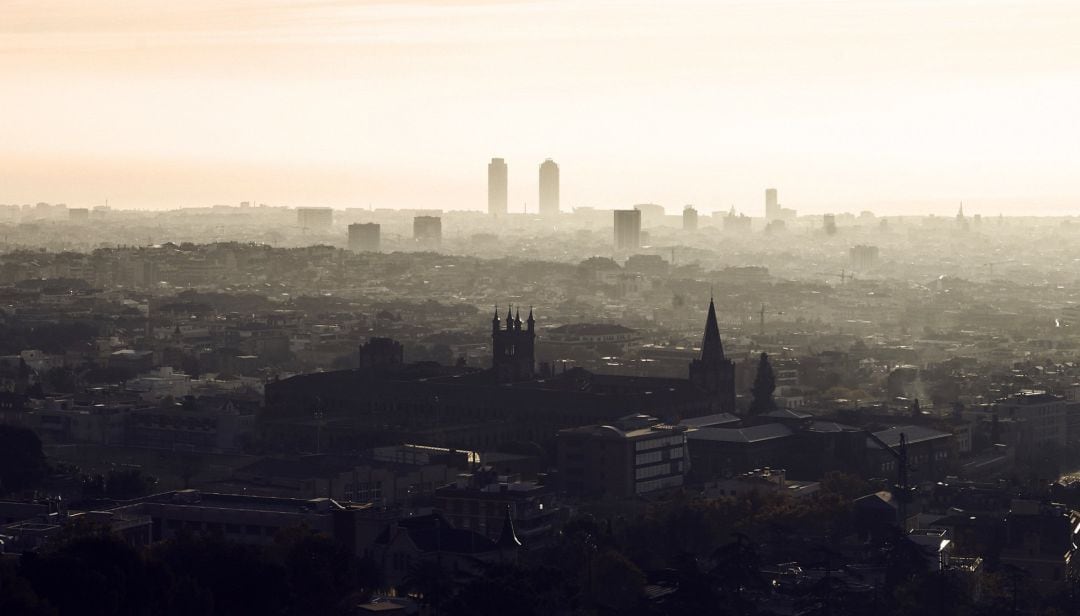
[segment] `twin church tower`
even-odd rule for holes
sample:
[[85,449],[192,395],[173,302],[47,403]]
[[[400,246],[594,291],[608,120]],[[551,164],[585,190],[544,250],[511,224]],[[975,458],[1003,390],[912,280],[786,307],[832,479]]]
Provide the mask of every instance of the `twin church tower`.
[[[508,166],[503,158],[493,158],[488,166],[488,213],[493,216],[505,216],[508,212]],[[560,191],[559,169],[558,165],[550,159],[546,159],[540,166],[539,173],[539,215],[544,216],[553,216],[558,214],[560,210]]]
[[[536,338],[535,321],[531,307],[525,322],[521,320],[520,311],[515,312],[508,307],[504,323],[500,320],[497,306],[492,321],[492,370],[497,382],[506,383],[529,381],[535,379],[535,342]],[[711,400],[710,404],[719,412],[735,413],[735,376],[734,363],[725,357],[719,331],[714,302],[710,298],[700,357],[689,364],[689,383]],[[621,377],[632,380],[637,377]]]

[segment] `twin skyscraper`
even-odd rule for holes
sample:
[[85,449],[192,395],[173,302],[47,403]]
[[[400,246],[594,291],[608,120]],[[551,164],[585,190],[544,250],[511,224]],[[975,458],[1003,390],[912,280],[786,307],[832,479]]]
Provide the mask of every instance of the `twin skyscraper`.
[[[494,216],[505,216],[508,212],[508,169],[505,160],[501,158],[493,158],[488,166],[488,212]],[[539,215],[544,216],[553,216],[558,214],[560,210],[559,188],[560,184],[558,166],[552,159],[546,159],[539,167]]]

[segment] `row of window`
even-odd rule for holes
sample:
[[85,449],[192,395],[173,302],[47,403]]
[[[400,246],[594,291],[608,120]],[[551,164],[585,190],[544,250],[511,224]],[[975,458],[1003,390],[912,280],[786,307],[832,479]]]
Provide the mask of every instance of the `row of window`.
[[685,444],[685,435],[680,434],[639,441],[635,443],[635,451],[641,451],[664,447],[672,447],[676,446],[681,447]]
[[666,475],[671,473],[671,463],[642,467],[635,469],[635,479],[640,480],[658,476],[661,475]]
[[[641,466],[656,463],[664,460],[664,451],[659,449],[637,454],[635,458],[635,466]],[[667,459],[681,459],[684,455],[684,448],[681,446],[668,449]]]
[[683,475],[674,475],[676,476],[667,477],[645,481],[638,482],[635,486],[635,493],[642,494],[658,490],[677,487],[683,485]]

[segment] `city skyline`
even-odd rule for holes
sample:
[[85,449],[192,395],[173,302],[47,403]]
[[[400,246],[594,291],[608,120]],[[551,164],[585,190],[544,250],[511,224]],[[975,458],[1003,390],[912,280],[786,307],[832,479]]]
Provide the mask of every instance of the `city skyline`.
[[[1072,114],[1080,102],[1074,38],[1080,7],[1064,2],[683,2],[657,6],[635,2],[330,3],[192,2],[179,7],[112,0],[89,8],[73,2],[8,6],[0,34],[0,83],[8,93],[5,110],[20,121],[5,123],[0,151],[0,203],[64,202],[77,206],[164,208],[250,201],[299,206],[485,209],[485,180],[475,169],[494,152],[523,169],[550,156],[568,171],[561,181],[561,206],[617,208],[640,202],[663,203],[671,210],[693,202],[702,212],[759,209],[762,186],[784,187],[785,205],[806,214],[870,209],[884,215],[937,213],[963,200],[975,214],[1070,214],[1080,194],[1071,175],[1080,160],[1080,129]],[[535,175],[512,172],[508,189],[511,212],[536,198]]]

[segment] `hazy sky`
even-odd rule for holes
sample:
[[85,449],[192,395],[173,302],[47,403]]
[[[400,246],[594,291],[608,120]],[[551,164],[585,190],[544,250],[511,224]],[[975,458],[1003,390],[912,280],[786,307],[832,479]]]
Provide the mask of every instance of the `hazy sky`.
[[881,213],[952,211],[962,199],[968,213],[1080,212],[1080,3],[1076,0],[971,1],[777,0],[528,1],[176,0],[0,0],[0,203],[51,202],[128,207],[173,207],[253,200],[270,204],[485,209],[486,164],[495,155],[509,164],[511,209],[536,208],[538,163],[550,156],[561,165],[563,208],[657,202],[676,212],[684,204],[761,214],[764,187],[776,186],[783,204],[809,213],[872,208]]

